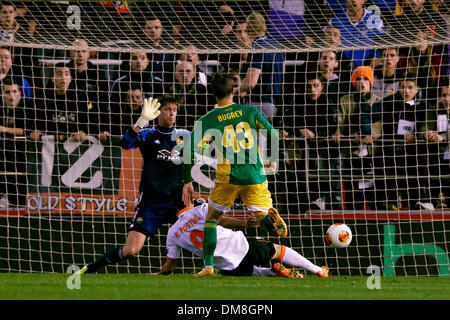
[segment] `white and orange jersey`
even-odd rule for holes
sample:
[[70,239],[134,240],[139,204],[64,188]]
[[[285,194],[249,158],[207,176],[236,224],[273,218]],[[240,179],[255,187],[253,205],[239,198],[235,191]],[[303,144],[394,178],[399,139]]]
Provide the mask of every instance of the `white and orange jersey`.
[[[168,259],[178,259],[180,256],[181,248],[188,250],[198,257],[203,258],[203,253],[202,246],[204,225],[208,210],[208,204],[203,204],[183,212],[179,215],[178,220],[168,231],[166,246]],[[249,245],[247,239],[241,231],[234,231],[217,225],[217,245],[214,254],[214,264],[216,268],[224,270],[233,270],[239,265],[249,250]]]

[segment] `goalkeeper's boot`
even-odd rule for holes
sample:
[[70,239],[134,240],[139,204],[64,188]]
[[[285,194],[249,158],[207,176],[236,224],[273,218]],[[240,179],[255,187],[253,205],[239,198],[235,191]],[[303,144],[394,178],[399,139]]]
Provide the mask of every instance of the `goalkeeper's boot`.
[[214,268],[213,266],[209,266],[207,267],[206,267],[199,272],[198,271],[197,276],[211,276],[215,274]]
[[293,269],[289,269],[283,266],[281,263],[277,262],[272,266],[272,270],[276,275],[276,276],[292,278],[298,278],[300,279],[304,277],[303,274],[298,271]]
[[317,272],[318,277],[323,278],[328,278],[329,274],[329,268],[325,266],[324,267],[323,265],[322,270],[321,270]]
[[287,236],[287,226],[283,219],[281,217],[278,212],[275,208],[271,208],[268,210],[268,214],[271,220],[275,230],[279,237],[284,238]]

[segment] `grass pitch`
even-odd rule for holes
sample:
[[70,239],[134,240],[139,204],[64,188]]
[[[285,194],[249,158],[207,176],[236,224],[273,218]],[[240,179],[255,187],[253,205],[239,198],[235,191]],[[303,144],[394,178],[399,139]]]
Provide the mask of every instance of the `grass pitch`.
[[32,274],[4,273],[0,276],[0,299],[19,300],[301,300],[305,299],[310,300],[375,300],[379,299],[396,300],[446,300],[450,299],[450,278],[434,277],[381,277],[380,289],[369,290],[366,285],[368,277],[348,276],[334,276],[324,279],[309,275],[302,279],[293,279],[274,277],[267,278],[255,277],[226,277],[219,275],[213,277],[201,278],[188,274],[178,274],[167,276],[160,276],[145,274],[90,274],[81,276],[80,283],[80,289],[68,289],[67,284],[68,274]]

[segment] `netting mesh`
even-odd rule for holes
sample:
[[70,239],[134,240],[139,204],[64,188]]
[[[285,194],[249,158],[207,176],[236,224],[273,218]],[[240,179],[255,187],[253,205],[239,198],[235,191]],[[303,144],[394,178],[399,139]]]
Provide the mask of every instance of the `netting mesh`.
[[[75,2],[23,2],[15,1],[21,15],[18,19],[19,30],[15,34],[16,42],[35,47],[70,47],[75,38],[82,36],[93,50],[155,50],[148,21],[154,18],[160,19],[164,31],[163,40],[166,50],[179,50],[178,42],[189,42],[208,52],[217,52],[242,49],[233,38],[233,32],[238,25],[246,22],[248,16],[253,10],[262,13],[266,19],[268,35],[276,39],[284,51],[315,51],[330,45],[323,42],[324,26],[339,21],[332,18],[345,15],[346,9],[345,1],[331,1],[327,4],[310,1],[204,1],[128,1],[119,3],[95,1]],[[396,46],[417,44],[416,33],[424,25],[432,26],[433,35],[426,40],[432,43],[448,43],[448,35],[444,16],[448,10],[448,5],[444,3],[431,8],[431,1],[425,1],[426,11],[418,13],[405,3],[394,1],[365,1],[366,16],[363,21],[365,30],[358,30],[361,34],[345,35],[340,49],[350,49],[386,46]],[[354,25],[359,22],[356,17]]]
[[[336,274],[363,274],[370,264],[388,267],[388,274],[448,275],[448,256],[450,177],[449,125],[450,103],[448,48],[449,44],[449,4],[443,1],[305,1],[242,1],[16,1],[0,3],[0,75],[2,106],[0,116],[1,141],[0,196],[0,271],[64,272],[68,265],[91,262],[110,247],[124,243],[139,194],[143,158],[138,150],[122,150],[119,139],[139,118],[144,97],[172,95],[179,105],[176,128],[191,130],[198,119],[214,107],[215,100],[210,87],[211,79],[216,72],[233,73],[238,89],[234,102],[255,105],[280,133],[277,172],[268,176],[270,190],[277,208],[288,223],[290,236],[280,242],[298,250],[317,264],[329,265]],[[156,272],[165,258],[165,224],[139,257],[109,268],[107,272]],[[354,240],[349,248],[338,251],[327,247],[323,236],[327,228],[334,221],[344,221],[354,230]],[[204,158],[195,168],[195,192],[206,198],[214,186],[214,159]],[[190,272],[200,262],[187,253],[182,263],[184,272]],[[247,216],[248,210],[237,200],[233,214]],[[246,230],[260,235],[260,231]]]

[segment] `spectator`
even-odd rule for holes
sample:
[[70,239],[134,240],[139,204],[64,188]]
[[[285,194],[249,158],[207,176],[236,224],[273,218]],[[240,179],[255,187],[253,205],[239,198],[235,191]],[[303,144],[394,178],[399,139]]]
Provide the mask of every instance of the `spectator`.
[[175,79],[174,84],[170,85],[165,88],[165,93],[175,97],[178,103],[177,122],[177,127],[191,131],[193,128],[196,120],[207,113],[208,107],[211,103],[212,100],[207,93],[207,88],[201,84],[198,83],[195,78],[196,72],[193,64],[186,61],[177,64],[174,75]]
[[[328,25],[323,29],[323,33],[321,39],[321,46],[329,49],[335,52],[336,56],[336,60],[338,63],[338,67],[333,71],[338,75],[342,82],[348,86],[350,80],[351,74],[356,67],[352,60],[346,56],[340,48],[342,43],[341,32],[338,26],[332,25]],[[306,60],[306,62],[301,69],[307,68],[309,70],[314,70],[317,66],[317,61],[319,61],[320,55],[321,52],[310,52],[306,53],[300,53],[300,59]]]
[[[249,66],[245,77],[242,81],[239,87],[235,89],[241,97],[246,96],[245,103],[255,106],[270,122],[277,113],[277,105],[281,105],[281,99],[283,75],[283,67],[285,59],[284,53],[262,52],[257,53],[251,53],[248,58]],[[267,28],[264,17],[259,13],[254,11],[247,17],[247,30],[249,37],[252,41],[252,48],[257,50],[272,49],[282,49],[277,42],[265,36]]]
[[374,72],[374,82],[372,91],[373,95],[381,99],[383,99],[390,95],[396,94],[398,91],[400,79],[402,78],[404,72],[397,67],[400,58],[399,55],[399,48],[384,48],[379,51],[381,51],[380,60],[382,65],[375,67]]
[[128,6],[132,13],[131,18],[135,21],[148,21],[149,17],[156,17],[160,20],[164,30],[163,37],[167,40],[172,41],[177,29],[179,28],[177,20],[176,10],[177,4],[175,1],[128,1]]
[[306,91],[304,87],[307,83],[306,79],[311,75],[315,73],[321,76],[326,83],[328,98],[330,103],[337,105],[340,97],[349,92],[348,81],[342,80],[335,70],[339,68],[339,63],[336,59],[337,55],[336,51],[330,50],[325,51],[321,51],[318,56],[318,59],[304,64],[304,67],[300,69],[296,78],[297,87],[295,91],[301,94]]
[[182,49],[186,50],[180,54],[179,57],[178,62],[184,62],[186,61],[192,63],[196,71],[196,82],[203,85],[203,86],[207,87],[209,81],[208,80],[208,76],[210,79],[210,75],[208,75],[208,72],[207,67],[199,65],[200,58],[197,52],[197,48],[195,46],[191,45],[187,45],[182,48]]
[[356,66],[351,59],[344,54],[342,50],[339,50],[342,44],[342,39],[341,30],[336,26],[332,25],[328,25],[324,27],[323,41],[324,45],[331,47],[336,53],[336,60],[339,64],[339,68],[336,72],[343,81],[350,82],[350,78],[352,73]]
[[28,81],[22,74],[17,66],[13,66],[11,51],[8,47],[0,47],[0,83],[8,77],[13,77],[15,82],[21,83],[22,96],[26,99],[30,101],[34,98],[34,93],[32,87]]
[[341,96],[348,93],[349,91],[348,81],[345,79],[341,79],[339,75],[334,71],[339,67],[339,63],[337,60],[337,53],[334,51],[322,51],[319,56],[318,65],[318,72],[327,82],[327,91],[329,98],[330,103],[337,104]]
[[425,100],[436,101],[437,95],[438,95],[439,81],[443,70],[441,70],[442,64],[442,56],[437,53],[434,46],[430,44],[427,44],[427,35],[429,35],[429,30],[423,29],[416,32],[418,45],[410,48],[408,53],[407,62],[407,72],[415,75],[417,79],[419,87],[421,88],[421,92],[420,92]]
[[130,55],[129,66],[129,70],[123,71],[121,75],[112,84],[110,92],[110,108],[111,112],[120,109],[118,105],[122,103],[122,93],[128,89],[132,83],[137,83],[141,85],[141,90],[145,98],[157,95],[161,93],[162,84],[156,79],[151,71],[152,67],[148,57],[145,52],[132,52]]
[[410,0],[406,1],[406,5],[403,10],[403,14],[399,16],[399,23],[410,32],[408,33],[401,34],[402,38],[407,38],[404,40],[410,40],[409,37],[410,33],[415,33],[424,27],[432,32],[433,38],[439,41],[447,39],[447,31],[448,31],[446,22],[442,15],[432,9],[432,1],[420,0]]
[[421,200],[420,184],[419,182],[420,178],[424,173],[423,144],[418,141],[418,133],[426,118],[426,112],[430,109],[429,104],[418,96],[419,88],[417,81],[416,76],[412,74],[406,74],[400,83],[398,92],[383,99],[380,108],[382,112],[382,139],[383,165],[376,168],[385,178],[385,184],[380,185],[380,189],[385,190],[385,197],[387,201],[387,208],[397,210],[402,207],[406,207],[411,209],[416,207],[417,202]]
[[354,91],[347,95],[343,96],[340,100],[338,115],[338,124],[337,129],[333,136],[333,141],[339,144],[343,158],[343,167],[342,171],[345,176],[361,175],[362,177],[358,179],[351,179],[348,190],[352,190],[351,195],[353,199],[349,202],[355,207],[352,209],[367,209],[375,205],[375,195],[373,175],[373,158],[376,152],[375,142],[381,137],[381,118],[374,116],[379,114],[375,104],[381,100],[372,94],[373,78],[373,69],[369,66],[361,66],[356,68],[352,75],[351,81]]
[[[446,6],[442,7],[442,5],[445,3],[441,0],[437,0],[435,1],[436,5],[436,11],[440,12],[443,16],[447,23],[447,39],[450,38],[450,7]],[[450,76],[450,66],[448,52],[450,52],[450,41],[447,45],[447,63],[448,67],[446,72],[447,76]],[[444,60],[444,64],[445,66],[445,62]]]
[[[390,11],[394,11],[396,8],[396,4],[400,1],[396,0],[374,0],[370,1],[377,5],[382,12]],[[344,1],[338,0],[326,0],[327,4],[330,8],[336,14],[345,12],[346,8]]]
[[[36,30],[36,21],[30,19],[28,30],[24,29],[23,25],[18,23],[17,18],[24,15],[28,11],[27,8],[17,8],[14,2],[2,1],[0,5],[0,42],[17,42],[28,43],[32,40]],[[15,65],[20,67],[21,74],[29,77],[28,82],[32,82],[34,73],[33,66],[35,63],[35,54],[41,49],[37,49],[15,46],[11,48],[11,58]]]
[[[422,32],[427,35],[428,40],[432,42],[444,41],[448,42],[449,29],[445,19],[440,12],[434,11],[432,7],[432,1],[420,0],[412,0],[406,2],[406,6],[403,10],[403,14],[398,17],[398,24],[403,26],[402,30],[406,30],[407,32],[400,33],[400,30],[392,36],[405,41],[403,42],[411,42],[411,34],[415,35],[419,32]],[[448,66],[449,62],[448,55],[448,44],[436,44],[433,49],[439,57],[443,66]],[[404,48],[400,53],[407,55],[410,48]],[[441,74],[446,74],[448,68],[443,68]]]
[[39,141],[42,135],[53,135],[57,134],[70,137],[78,141],[82,141],[86,134],[99,134],[101,129],[102,120],[98,118],[101,116],[97,105],[88,99],[86,91],[82,90],[75,90],[71,75],[70,69],[64,62],[55,64],[53,75],[50,87],[39,91],[36,100],[36,114],[33,120],[35,121],[35,127],[30,136],[31,140]]
[[[29,39],[30,35],[34,33],[35,29],[33,28],[26,30],[17,22],[16,18],[20,13],[15,6],[14,2],[2,1],[0,8],[0,41],[5,42],[23,41],[25,39]],[[34,27],[36,25],[33,23]]]
[[13,42],[15,39],[15,34],[19,29],[20,27],[16,20],[16,10],[15,6],[11,3],[3,2],[0,8],[0,29],[1,41],[9,42]]
[[117,2],[113,1],[94,1],[92,2],[81,2],[76,4],[81,8],[82,17],[87,17],[82,20],[85,30],[96,30],[95,33],[100,41],[114,42],[118,40],[127,38],[128,26],[125,17],[133,15],[128,6],[129,1],[121,1]]
[[[173,48],[174,44],[167,40],[168,36],[164,36],[164,28],[159,18],[155,16],[151,16],[146,19],[143,31],[144,35],[143,38],[144,46],[150,45],[151,48],[160,50]],[[169,83],[173,81],[172,75],[174,70],[175,60],[175,55],[172,53],[155,52],[153,53],[148,53],[148,59],[150,62],[150,71],[154,74],[155,80],[166,83]]]
[[235,10],[229,6],[227,2],[197,2],[179,1],[178,20],[180,42],[183,43],[187,42],[199,46],[216,38],[222,39],[227,34],[231,32],[236,23]]
[[450,171],[450,149],[449,145],[450,137],[450,128],[449,124],[450,118],[450,86],[448,81],[440,87],[440,96],[436,106],[427,113],[427,124],[422,126],[422,130],[423,136],[427,142],[427,157],[428,183],[431,196],[436,207],[442,209],[448,207],[447,197],[450,197],[449,179]]
[[119,105],[120,109],[110,115],[111,119],[111,126],[110,133],[115,136],[118,135],[123,136],[129,128],[131,123],[136,123],[141,114],[141,109],[143,102],[143,94],[140,85],[136,83],[132,83],[129,88],[120,93],[123,95],[123,99],[120,100],[125,101]]
[[[219,54],[219,61],[224,70],[225,73],[231,73],[238,76],[240,78],[241,74],[245,74],[247,71],[244,65],[247,61],[248,53],[223,53]],[[248,49],[252,46],[252,42],[248,35],[247,30],[247,22],[242,22],[237,24],[233,32],[229,37],[230,41],[230,48]]]
[[327,24],[332,17],[334,16],[334,12],[330,10],[327,6],[327,2],[310,0],[303,0],[305,4],[305,13],[303,17],[303,21],[305,25],[304,33],[307,46],[311,43],[320,43],[323,39],[322,33],[324,29],[323,26]]
[[[307,80],[307,90],[305,95],[297,95],[294,105],[285,109],[285,116],[283,120],[285,128],[283,133],[285,137],[306,138],[306,142],[302,141],[296,141],[290,149],[295,151],[308,150],[308,155],[303,157],[309,160],[307,164],[303,163],[297,168],[307,168],[306,175],[313,174],[314,178],[306,177],[300,181],[309,181],[308,190],[309,199],[308,203],[316,204],[320,209],[331,208],[338,209],[340,205],[338,200],[339,182],[333,181],[333,177],[339,176],[337,170],[339,166],[338,155],[336,145],[330,139],[332,135],[336,130],[337,120],[337,115],[336,104],[330,103],[327,93],[327,80],[317,74],[310,74]],[[307,142],[307,147],[303,144]],[[321,176],[331,176],[327,178]]]
[[[100,89],[100,87],[104,87],[100,81],[100,78],[98,69],[89,59],[91,55],[91,51],[89,49],[87,41],[83,39],[77,39],[71,44],[74,49],[70,50],[70,61],[68,65],[71,70],[71,75],[77,89],[82,90],[97,91],[97,94]],[[79,48],[78,50],[74,48]]]
[[20,82],[14,82],[13,78],[9,77],[2,82],[1,87],[0,128],[0,172],[19,173],[16,175],[8,175],[0,174],[0,208],[8,206],[10,204],[17,206],[24,206],[26,193],[26,179],[24,175],[26,171],[25,140],[14,139],[18,136],[24,136],[26,128],[27,111],[24,100],[21,93]]
[[108,93],[107,91],[108,87],[106,81],[103,81],[100,76],[98,67],[89,61],[90,53],[86,40],[82,39],[77,39],[72,43],[72,47],[79,48],[79,50],[74,49],[70,51],[70,57],[71,59],[68,65],[71,71],[71,76],[76,90],[83,90],[87,92],[89,100],[95,102],[99,107],[100,112],[106,112],[108,107]]
[[[362,47],[372,46],[376,40],[380,38],[384,32],[384,25],[381,19],[368,11],[363,6],[365,0],[346,0],[347,13],[338,13],[329,21],[329,25],[337,26],[341,32],[342,42],[342,46],[347,47]],[[355,50],[345,50],[344,55],[352,60],[356,66],[368,65],[375,56],[375,51],[372,49],[357,49]]]

